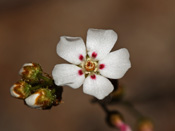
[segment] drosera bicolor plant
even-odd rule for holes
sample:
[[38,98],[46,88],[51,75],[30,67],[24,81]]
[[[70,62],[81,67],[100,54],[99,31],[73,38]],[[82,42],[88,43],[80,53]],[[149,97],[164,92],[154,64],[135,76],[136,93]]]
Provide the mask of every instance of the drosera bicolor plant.
[[66,86],[76,89],[83,85],[83,93],[93,96],[91,103],[95,103],[99,104],[104,111],[106,115],[106,120],[107,124],[111,127],[116,128],[120,131],[132,131],[131,126],[128,125],[124,118],[122,114],[116,110],[112,111],[108,109],[108,106],[115,104],[118,106],[123,105],[135,115],[137,120],[138,120],[136,130],[139,131],[153,131],[154,127],[153,122],[148,118],[144,116],[139,112],[135,109],[132,103],[123,99],[125,89],[120,83],[119,85],[118,79],[122,78],[131,66],[130,55],[127,49],[125,48],[110,52],[114,46],[118,38],[118,36],[116,32],[112,30],[96,29],[90,28],[87,32],[86,45],[82,38],[80,37],[61,36],[56,49],[57,54],[68,62],[70,63],[59,64],[55,65],[52,72],[52,76],[44,72],[41,66],[37,63],[27,63],[23,65],[19,72],[21,79],[14,84],[10,89],[10,92],[13,97],[23,100],[26,105],[34,109],[40,109],[42,110],[51,109],[51,107],[59,105],[62,103],[62,98],[63,88]]

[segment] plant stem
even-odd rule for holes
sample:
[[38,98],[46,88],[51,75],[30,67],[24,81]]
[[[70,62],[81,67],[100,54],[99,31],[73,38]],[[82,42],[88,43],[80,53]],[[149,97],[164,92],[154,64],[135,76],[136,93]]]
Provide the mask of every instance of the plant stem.
[[98,103],[102,108],[105,112],[105,113],[109,113],[109,111],[106,105],[98,101]]
[[40,78],[45,81],[43,82],[46,83],[48,85],[53,85],[53,80],[51,78],[41,75]]
[[50,91],[52,92],[50,93],[55,94],[56,90],[55,88]]
[[134,107],[134,105],[128,101],[122,101],[117,104],[120,104],[124,106],[131,112],[135,115],[137,116],[137,118],[145,117]]
[[41,86],[37,85],[39,86],[35,86],[31,87],[31,91],[34,91],[32,92],[36,91],[36,90],[41,88]]

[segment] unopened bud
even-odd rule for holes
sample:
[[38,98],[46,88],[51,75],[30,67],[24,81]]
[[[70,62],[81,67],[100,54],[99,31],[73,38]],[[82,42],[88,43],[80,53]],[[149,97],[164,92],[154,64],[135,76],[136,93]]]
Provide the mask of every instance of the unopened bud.
[[121,131],[132,131],[130,127],[129,125],[128,127],[128,125],[124,123],[123,119],[120,113],[116,111],[112,112],[111,112],[108,117],[107,119],[108,119],[110,125],[117,128]]
[[140,120],[138,126],[137,131],[153,131],[154,130],[154,126],[152,121],[149,119],[144,118]]
[[42,109],[47,109],[51,108],[52,105],[54,101],[56,96],[52,94],[51,90],[49,89],[42,88],[40,89],[36,92],[25,99],[25,103],[29,106],[33,108]]
[[23,79],[29,82],[34,83],[38,82],[39,81],[39,77],[42,73],[42,70],[40,65],[35,63],[28,63],[24,64],[20,71],[19,72],[19,73],[22,77]]
[[16,83],[10,88],[10,92],[12,96],[20,99],[24,99],[29,96],[31,92],[30,91],[31,85],[24,81],[20,81]]

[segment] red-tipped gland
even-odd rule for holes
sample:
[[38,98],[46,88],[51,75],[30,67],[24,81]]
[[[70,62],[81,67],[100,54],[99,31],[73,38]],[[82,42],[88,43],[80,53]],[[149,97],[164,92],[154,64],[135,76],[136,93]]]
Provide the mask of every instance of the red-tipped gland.
[[96,79],[96,75],[91,75],[91,79],[95,80]]
[[81,70],[79,70],[78,73],[80,76],[83,75],[83,71]]
[[97,57],[97,53],[95,52],[93,52],[92,55],[93,58],[96,58]]
[[82,60],[84,59],[83,55],[79,55],[79,60],[83,61]]
[[104,64],[100,64],[99,66],[99,70],[100,68],[101,70],[105,68],[105,65]]

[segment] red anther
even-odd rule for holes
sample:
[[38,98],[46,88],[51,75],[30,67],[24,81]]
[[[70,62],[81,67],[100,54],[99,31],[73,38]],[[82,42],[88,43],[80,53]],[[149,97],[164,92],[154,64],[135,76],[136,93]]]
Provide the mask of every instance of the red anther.
[[91,79],[96,79],[96,75],[91,75]]
[[84,57],[82,56],[84,55],[79,55],[79,59],[82,61]]
[[79,70],[78,73],[79,75],[83,75],[83,71],[81,70]]
[[105,65],[104,64],[100,64],[99,67],[99,69],[101,69],[105,68]]
[[96,58],[97,57],[97,53],[95,52],[93,52],[92,55],[93,58]]

